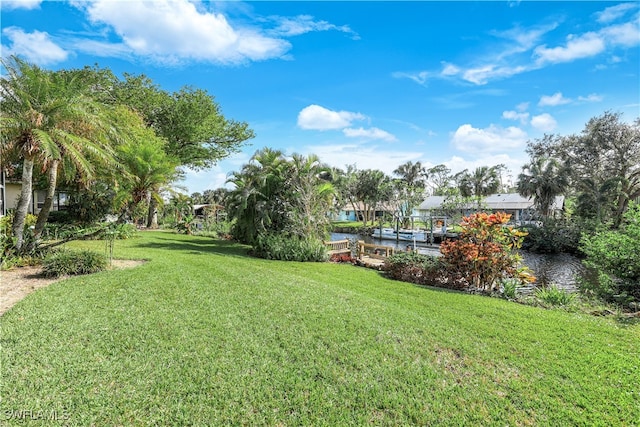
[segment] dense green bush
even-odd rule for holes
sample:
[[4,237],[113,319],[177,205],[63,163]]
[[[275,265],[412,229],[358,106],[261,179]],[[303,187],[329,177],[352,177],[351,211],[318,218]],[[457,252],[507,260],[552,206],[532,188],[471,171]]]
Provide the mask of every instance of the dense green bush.
[[423,255],[416,252],[399,252],[385,259],[384,270],[386,275],[390,278],[417,284],[435,286],[441,286],[455,288],[461,288],[456,286],[453,280],[450,284],[445,278],[444,266],[440,257],[435,256]]
[[262,258],[269,259],[291,261],[325,262],[328,258],[327,251],[325,246],[322,241],[311,238],[304,238],[283,234],[263,234],[259,235],[253,249],[255,255]]
[[565,220],[557,220],[549,218],[545,220],[543,226],[527,226],[522,229],[528,233],[524,238],[521,248],[531,252],[538,253],[579,253],[579,244],[582,228],[587,224],[580,224]]
[[584,264],[596,272],[596,276],[589,285],[585,286],[595,290],[597,295],[606,299],[617,302],[640,301],[640,204],[634,204],[625,215],[625,224],[618,230],[601,231],[594,234],[583,234],[581,241],[581,249],[586,256]]
[[43,274],[47,277],[57,277],[67,275],[77,275],[94,273],[107,269],[107,260],[104,254],[94,252],[85,250],[81,251],[62,250],[54,252],[46,257],[43,264]]
[[94,223],[101,220],[107,215],[113,213],[113,201],[115,197],[115,191],[105,184],[97,182],[93,184],[90,190],[72,190],[69,194],[66,212],[69,220],[86,224],[89,223]]
[[197,225],[193,231],[193,234],[196,235],[216,238],[225,239],[231,239],[231,230],[232,224],[228,221],[223,221],[205,220],[199,225]]
[[[0,269],[4,270],[16,267],[34,265],[39,265],[47,252],[37,245],[30,245],[33,241],[34,237],[32,228],[36,222],[37,218],[35,215],[28,214],[25,221],[24,232],[23,236],[24,240],[23,250],[19,251],[15,248],[16,240],[12,233],[13,212],[7,213],[7,215],[0,217]],[[31,248],[27,252],[26,248]]]

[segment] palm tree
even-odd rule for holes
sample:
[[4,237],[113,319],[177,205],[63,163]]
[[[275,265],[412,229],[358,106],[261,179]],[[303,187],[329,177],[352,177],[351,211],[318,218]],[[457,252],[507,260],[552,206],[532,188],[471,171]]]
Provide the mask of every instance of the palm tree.
[[227,198],[227,210],[229,215],[236,220],[232,234],[242,241],[253,245],[260,234],[281,232],[302,237],[323,238],[328,222],[327,214],[330,210],[333,197],[333,187],[329,181],[329,168],[320,162],[317,156],[311,155],[307,157],[295,154],[288,161],[280,151],[266,148],[256,152],[249,163],[243,166],[241,171],[232,173],[227,181],[235,185]]
[[120,180],[122,200],[124,205],[123,216],[132,213],[141,202],[147,202],[151,208],[148,215],[147,226],[152,223],[154,200],[157,207],[158,200],[161,187],[172,181],[176,175],[177,160],[170,157],[163,151],[162,142],[148,127],[140,130],[147,134],[118,147],[117,155],[126,172]]
[[523,172],[519,175],[517,187],[519,194],[525,197],[533,197],[536,209],[543,218],[551,217],[553,204],[556,196],[563,194],[566,190],[569,184],[567,170],[561,166],[555,158],[537,157],[530,164],[523,166]]
[[490,167],[484,166],[476,168],[472,174],[465,170],[457,174],[456,176],[462,197],[473,197],[477,200],[478,206],[478,210],[481,210],[481,202],[482,198],[494,193],[500,188],[500,179],[498,175],[498,171],[503,166],[499,165]]
[[281,224],[285,223],[289,210],[287,200],[283,197],[286,161],[282,151],[265,148],[256,152],[248,164],[244,165],[241,171],[232,173],[226,182],[234,184],[235,188],[230,192],[228,205],[229,213],[236,221],[234,232],[237,238],[246,243],[252,244],[258,235],[269,229],[281,229]]
[[65,73],[55,73],[41,69],[15,57],[1,61],[7,73],[0,81],[1,152],[3,159],[11,158],[22,162],[22,187],[12,227],[17,249],[22,249],[24,238],[24,225],[33,190],[33,171],[35,163],[39,163],[44,171],[48,171],[48,188],[44,205],[39,214],[34,233],[35,242],[43,229],[51,208],[57,184],[59,168],[63,165],[67,171],[73,171],[86,180],[93,176],[94,166],[91,160],[97,158],[107,162],[110,157],[106,136],[108,132],[103,108],[86,95],[88,88],[76,75]]
[[427,174],[426,170],[419,161],[414,164],[410,161],[399,166],[393,173],[401,178],[398,186],[398,190],[402,199],[404,199],[400,205],[399,210],[404,218],[404,227],[408,225],[409,216],[412,214],[414,207],[423,201],[426,184],[426,178]]
[[286,182],[287,192],[287,198],[292,205],[290,230],[289,231],[302,237],[311,236],[321,239],[325,237],[326,230],[330,222],[328,216],[335,191],[332,185],[329,181],[331,169],[320,161],[319,157],[313,154],[306,157],[294,153],[288,167],[289,171]]

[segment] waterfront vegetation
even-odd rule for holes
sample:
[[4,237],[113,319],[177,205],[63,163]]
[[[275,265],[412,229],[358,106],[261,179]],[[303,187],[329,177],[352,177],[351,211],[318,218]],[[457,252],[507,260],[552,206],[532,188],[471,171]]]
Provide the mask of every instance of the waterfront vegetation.
[[[204,237],[164,232],[144,232],[131,239],[115,241],[114,257],[149,261],[131,270],[114,270],[63,280],[30,295],[2,316],[2,383],[3,409],[55,410],[68,416],[70,425],[157,425],[180,424],[217,425],[364,425],[574,425],[629,426],[639,420],[640,328],[605,318],[558,310],[549,310],[469,294],[413,285],[385,278],[377,271],[340,264],[272,261],[250,257],[248,246]],[[70,249],[104,252],[104,241],[80,241],[67,244]]]

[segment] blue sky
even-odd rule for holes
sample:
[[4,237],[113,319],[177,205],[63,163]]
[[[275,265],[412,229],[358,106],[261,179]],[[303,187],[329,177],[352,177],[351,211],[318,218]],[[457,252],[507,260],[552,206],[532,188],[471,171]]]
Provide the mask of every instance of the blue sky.
[[290,153],[315,154],[330,165],[344,168],[348,164],[391,172],[402,163],[419,161],[428,167],[444,163],[454,172],[504,163],[514,178],[528,158],[524,150],[527,142],[549,133],[565,135],[580,132],[588,120],[608,110],[621,113],[628,123],[640,115],[640,2],[505,2],[292,2],[119,1],[109,0],[73,1],[1,0],[2,55],[15,54],[49,69],[73,68],[97,64],[121,73],[145,74],[166,90],[177,90],[186,84],[205,89],[216,98],[225,117],[248,122],[257,135],[243,151],[207,171],[189,172],[183,184],[190,193],[223,186],[229,172],[240,169],[257,149],[268,146]]

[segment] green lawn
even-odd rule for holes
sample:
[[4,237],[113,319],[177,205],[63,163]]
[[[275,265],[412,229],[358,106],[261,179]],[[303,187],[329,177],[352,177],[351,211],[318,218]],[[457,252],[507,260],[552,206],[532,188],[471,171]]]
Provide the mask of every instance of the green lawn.
[[[116,243],[115,256],[151,261],[135,269],[110,271],[61,281],[34,293],[1,317],[1,419],[8,424],[24,424],[12,411],[32,411],[27,417],[57,416],[70,425],[410,425],[548,425],[631,426],[640,424],[640,326],[619,325],[615,320],[525,306],[497,299],[424,288],[383,278],[377,272],[346,265],[268,261],[246,257],[246,247],[204,238],[156,232]],[[104,242],[83,242],[73,245],[104,250]]]

